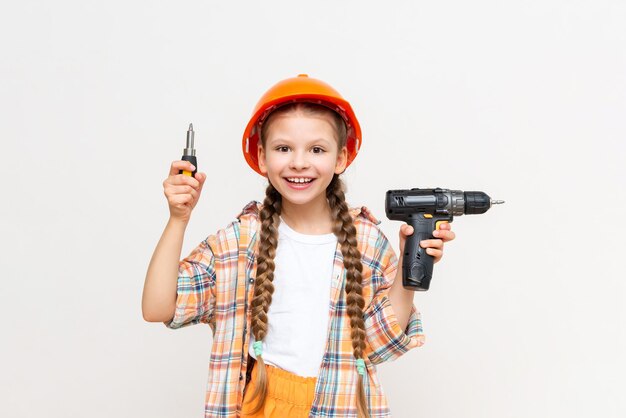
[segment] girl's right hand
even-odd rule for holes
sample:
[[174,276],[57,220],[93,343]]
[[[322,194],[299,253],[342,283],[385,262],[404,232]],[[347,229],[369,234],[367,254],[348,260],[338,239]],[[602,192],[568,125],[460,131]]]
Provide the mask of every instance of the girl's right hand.
[[168,201],[169,209],[171,218],[188,222],[192,211],[199,199],[203,185],[206,179],[206,174],[198,172],[195,174],[195,178],[182,174],[178,174],[180,170],[194,171],[193,165],[189,161],[177,160],[172,163],[168,177],[163,181],[164,193]]

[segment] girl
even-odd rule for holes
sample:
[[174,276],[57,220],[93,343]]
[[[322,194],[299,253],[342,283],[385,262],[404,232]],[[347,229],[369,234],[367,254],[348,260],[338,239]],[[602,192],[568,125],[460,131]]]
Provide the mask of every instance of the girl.
[[[171,217],[150,263],[144,288],[142,307],[145,321],[160,321],[174,329],[197,323],[209,323],[213,334],[204,417],[314,417],[390,417],[388,404],[374,366],[393,359],[424,343],[420,314],[412,303],[414,292],[403,289],[398,261],[378,222],[365,207],[349,209],[345,200],[343,184],[339,176],[358,154],[361,138],[360,127],[350,105],[330,85],[302,74],[275,84],[259,101],[243,136],[243,153],[250,167],[269,180],[264,203],[250,202],[230,225],[205,239],[186,258],[179,262],[185,228],[199,197],[207,175],[198,172],[194,178],[178,174],[180,170],[195,170],[188,161],[173,161],[168,179],[163,182]],[[449,225],[445,223],[435,234],[438,238],[420,243],[438,262],[442,255],[444,242],[455,239]],[[404,224],[400,232],[400,251],[413,228]]]

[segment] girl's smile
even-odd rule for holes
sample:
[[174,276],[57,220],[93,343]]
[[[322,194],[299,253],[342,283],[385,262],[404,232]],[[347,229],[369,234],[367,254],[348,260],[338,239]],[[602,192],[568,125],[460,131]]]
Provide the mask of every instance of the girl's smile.
[[287,178],[285,179],[290,187],[297,190],[302,190],[308,188],[310,185],[315,179],[311,178],[294,177],[292,178]]
[[297,205],[311,204],[318,205],[326,205],[326,189],[335,174],[340,174],[345,168],[347,152],[345,148],[338,150],[335,130],[330,120],[322,116],[306,116],[301,113],[281,115],[273,119],[269,127],[264,147],[259,147],[259,167],[283,198],[289,203]]

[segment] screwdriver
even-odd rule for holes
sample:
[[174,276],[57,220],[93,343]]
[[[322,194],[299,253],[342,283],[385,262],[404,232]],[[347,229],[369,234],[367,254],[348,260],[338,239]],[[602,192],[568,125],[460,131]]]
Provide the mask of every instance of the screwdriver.
[[195,177],[197,170],[196,150],[194,148],[194,135],[193,126],[191,122],[187,131],[186,142],[186,148],[184,148],[183,153],[181,160],[190,162],[195,168],[193,172],[186,170],[179,170],[179,174],[183,174],[188,176]]

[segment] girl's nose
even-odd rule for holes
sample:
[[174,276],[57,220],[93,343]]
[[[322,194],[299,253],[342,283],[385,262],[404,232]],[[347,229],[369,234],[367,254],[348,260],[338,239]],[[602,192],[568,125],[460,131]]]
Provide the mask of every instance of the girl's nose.
[[290,168],[299,170],[301,169],[308,168],[309,164],[309,163],[306,157],[306,154],[301,152],[294,152],[293,151],[292,156],[290,163]]

